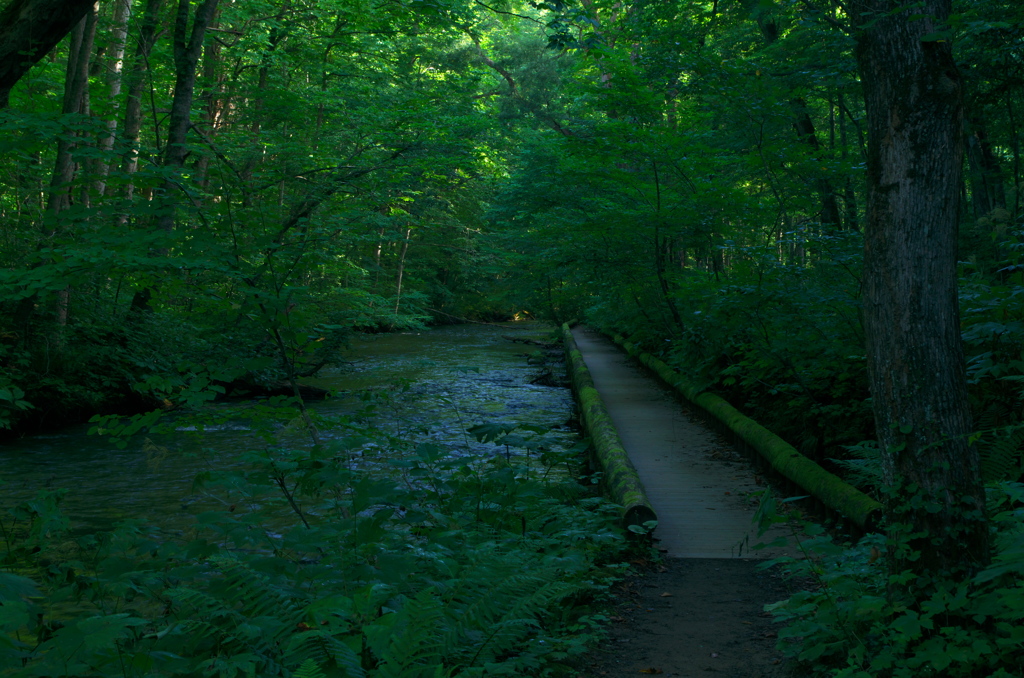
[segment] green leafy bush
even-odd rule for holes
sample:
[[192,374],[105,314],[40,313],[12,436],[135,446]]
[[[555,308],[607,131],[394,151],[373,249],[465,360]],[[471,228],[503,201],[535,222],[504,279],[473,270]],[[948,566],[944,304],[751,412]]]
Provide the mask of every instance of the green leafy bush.
[[924,675],[957,678],[984,676],[1007,678],[1024,674],[1024,556],[1024,484],[1004,483],[990,489],[990,507],[997,532],[997,549],[992,565],[968,579],[949,578],[925,580],[908,571],[890,572],[887,553],[904,546],[880,534],[868,534],[855,544],[834,542],[818,524],[803,524],[798,542],[803,557],[772,561],[805,587],[790,598],[767,607],[784,627],[779,633],[778,648],[813,674],[841,678],[910,678]]

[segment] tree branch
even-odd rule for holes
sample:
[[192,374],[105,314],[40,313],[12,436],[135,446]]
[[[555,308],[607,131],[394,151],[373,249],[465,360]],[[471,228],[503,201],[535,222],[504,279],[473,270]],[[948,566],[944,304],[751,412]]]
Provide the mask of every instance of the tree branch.
[[95,6],[95,0],[14,0],[0,14],[0,109],[7,107],[11,90],[17,82],[61,40]]

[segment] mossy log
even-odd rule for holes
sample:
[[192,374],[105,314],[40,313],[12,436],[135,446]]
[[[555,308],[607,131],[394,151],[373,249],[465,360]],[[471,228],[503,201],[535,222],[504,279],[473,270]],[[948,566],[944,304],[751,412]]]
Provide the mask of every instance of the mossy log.
[[567,365],[573,391],[579,405],[583,427],[591,441],[595,457],[602,473],[602,487],[606,495],[622,507],[622,522],[627,529],[632,525],[642,526],[645,522],[657,520],[656,515],[648,499],[642,483],[622,444],[601,397],[595,387],[592,378],[567,324],[563,324],[562,329]]
[[865,530],[873,530],[881,513],[881,504],[806,457],[778,436],[737,410],[721,397],[705,391],[660,360],[646,353],[620,335],[613,335],[613,340],[693,404],[707,412],[764,458],[776,471],[830,508]]

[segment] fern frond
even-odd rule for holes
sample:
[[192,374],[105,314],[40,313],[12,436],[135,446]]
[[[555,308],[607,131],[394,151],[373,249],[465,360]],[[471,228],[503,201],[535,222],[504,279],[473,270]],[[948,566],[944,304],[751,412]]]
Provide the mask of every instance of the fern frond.
[[492,661],[510,652],[523,641],[527,639],[533,630],[540,625],[540,618],[567,598],[582,590],[582,586],[556,581],[552,581],[545,584],[531,594],[520,599],[492,626],[493,630],[482,644],[478,647],[475,655],[469,663],[470,667],[483,662]]
[[280,619],[286,629],[302,621],[304,617],[303,611],[296,603],[291,596],[282,591],[264,575],[236,561],[224,559],[217,562],[222,574],[222,586],[217,586],[216,592],[225,594],[224,602],[247,618],[270,617]]
[[296,671],[292,674],[292,678],[327,678],[326,674],[322,671],[316,662],[312,659],[305,659]]
[[979,442],[979,454],[983,479],[987,482],[992,482],[1006,480],[1014,481],[1018,480],[1021,474],[1021,449],[1024,444],[1024,427],[1016,426],[998,432],[994,435]]
[[330,634],[319,630],[312,630],[296,634],[291,637],[285,650],[285,664],[303,663],[312,661],[319,667],[336,667],[343,671],[346,678],[364,678],[365,674],[359,657],[346,643]]
[[443,639],[445,629],[443,607],[432,589],[425,589],[407,601],[397,615],[387,649],[378,668],[380,678],[411,678],[415,676],[436,676],[444,672],[441,666]]

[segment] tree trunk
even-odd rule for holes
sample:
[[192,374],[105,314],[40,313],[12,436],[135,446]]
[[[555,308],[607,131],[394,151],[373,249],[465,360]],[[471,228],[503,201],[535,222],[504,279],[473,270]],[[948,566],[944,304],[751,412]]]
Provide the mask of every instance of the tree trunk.
[[[853,177],[847,176],[844,181],[843,199],[845,211],[845,229],[853,231],[859,230],[856,195],[853,185]],[[840,111],[839,120],[840,146],[841,158],[845,165],[848,158],[848,147],[847,124],[843,91],[840,89],[837,95],[838,106]]]
[[663,218],[661,211],[661,183],[657,163],[652,161],[652,169],[656,193],[654,221],[654,259],[656,275],[662,295],[666,305],[670,312],[675,326],[674,331],[682,333],[686,329],[672,295],[670,286],[666,274],[664,246],[668,244],[661,234],[661,229]]
[[[96,13],[92,12],[82,19],[73,31],[68,50],[65,84],[62,108],[62,113],[66,115],[84,114],[87,97],[89,64],[96,24]],[[51,234],[57,231],[56,216],[70,206],[72,197],[70,184],[74,178],[75,165],[72,155],[75,145],[67,133],[59,139],[47,203],[47,215],[49,222],[44,230]]]
[[950,0],[925,0],[909,9],[896,0],[859,0],[857,22],[867,27],[857,36],[857,60],[864,90],[868,124],[868,191],[863,299],[869,379],[886,483],[892,492],[886,509],[891,532],[899,546],[890,553],[893,569],[909,569],[926,576],[974,572],[989,561],[989,540],[977,451],[968,441],[971,428],[960,333],[956,279],[956,241],[963,154],[963,113],[961,83],[949,42],[922,38],[943,28],[950,11]]
[[[204,47],[203,59],[204,79],[207,84],[207,89],[200,95],[206,102],[202,110],[202,125],[208,140],[212,143],[216,138],[221,119],[221,112],[228,103],[224,101],[223,91],[224,73],[221,65],[222,43],[218,41],[209,41]],[[210,183],[209,168],[211,155],[205,152],[196,163],[196,179],[204,193],[209,189]],[[210,30],[218,28],[219,22],[215,19],[211,21]]]
[[976,219],[989,215],[994,209],[1006,207],[1006,199],[1003,172],[988,140],[984,124],[979,116],[971,116],[967,138],[967,154],[970,173],[972,202]]
[[[194,94],[198,61],[201,54],[206,30],[213,18],[219,0],[203,0],[196,10],[190,32],[188,26],[190,0],[179,0],[175,21],[174,42],[175,83],[168,126],[168,134],[162,165],[166,168],[181,169],[187,156],[186,138],[191,124],[191,111]],[[159,220],[159,227],[169,231],[173,228],[174,220],[173,209],[165,209]],[[174,187],[171,181],[165,181],[160,190],[163,198],[167,199]],[[176,202],[172,200],[167,202],[171,206]]]
[[[126,174],[132,175],[137,171],[139,156],[139,139],[142,123],[142,94],[145,88],[150,55],[157,39],[156,29],[160,10],[164,0],[147,0],[135,51],[126,100],[123,133],[128,147],[123,162],[123,168]],[[130,182],[126,188],[126,197],[130,200],[134,193],[134,186]],[[119,219],[123,223],[127,220],[126,216]]]
[[100,140],[100,147],[104,153],[104,159],[100,160],[95,188],[98,196],[103,197],[106,187],[106,180],[109,174],[110,164],[105,158],[113,150],[117,126],[117,110],[119,105],[122,83],[123,65],[128,23],[131,17],[132,0],[115,0],[115,11],[111,35],[108,74],[108,92],[111,108],[110,116],[107,122],[108,133]]
[[1015,222],[1020,214],[1021,192],[1020,149],[1016,118],[1012,102],[1012,97],[1008,96],[1004,99],[1006,99],[1008,118],[1010,125],[1011,145],[1013,152],[1013,169],[1014,203],[1011,218]]
[[396,317],[399,312],[405,263],[407,253],[411,236],[412,228],[407,228],[405,232],[405,236],[403,240],[400,252],[396,275],[396,296],[394,310]]
[[[81,19],[73,31],[68,51],[62,113],[70,115],[87,113],[89,65],[96,28],[97,16],[95,9]],[[74,144],[70,134],[65,134],[58,141],[56,158],[47,201],[46,223],[43,230],[49,237],[60,231],[59,214],[72,205],[71,183],[74,179],[76,167],[73,156]],[[53,338],[53,345],[60,350],[64,343],[63,331],[68,321],[71,290],[69,285],[58,292],[55,309],[56,331]]]
[[[794,110],[793,125],[798,139],[809,146],[816,161],[821,149],[815,127],[809,113],[806,101],[800,97],[794,97],[790,102]],[[839,229],[842,225],[835,190],[828,177],[820,177],[814,180],[821,202],[819,221],[824,225]],[[771,46],[780,38],[780,30],[776,20],[763,11],[764,5],[750,0],[746,0],[745,5],[749,11],[755,11],[756,21],[766,44]]]
[[[161,165],[176,174],[184,165],[188,152],[186,144],[187,135],[191,125],[191,112],[195,86],[198,60],[201,54],[206,30],[213,18],[219,0],[203,0],[196,10],[190,32],[188,26],[191,0],[179,0],[175,18],[174,43],[175,82],[168,127],[168,135]],[[156,229],[169,233],[174,230],[177,199],[171,196],[177,191],[176,178],[167,176],[158,188],[159,212],[154,225]],[[152,292],[149,288],[138,292],[132,300],[132,310],[148,310]]]
[[[806,102],[801,98],[797,97],[792,102],[796,110],[796,117],[793,124],[798,138],[812,149],[813,155],[816,161],[821,152],[821,145],[817,137],[816,129],[810,116]],[[841,227],[840,213],[835,191],[831,181],[823,176],[815,180],[819,194],[821,203],[819,219],[822,224],[835,228]]]
[[30,68],[41,59],[90,12],[94,10],[95,0],[14,0],[0,12],[0,109],[7,107],[11,89]]

